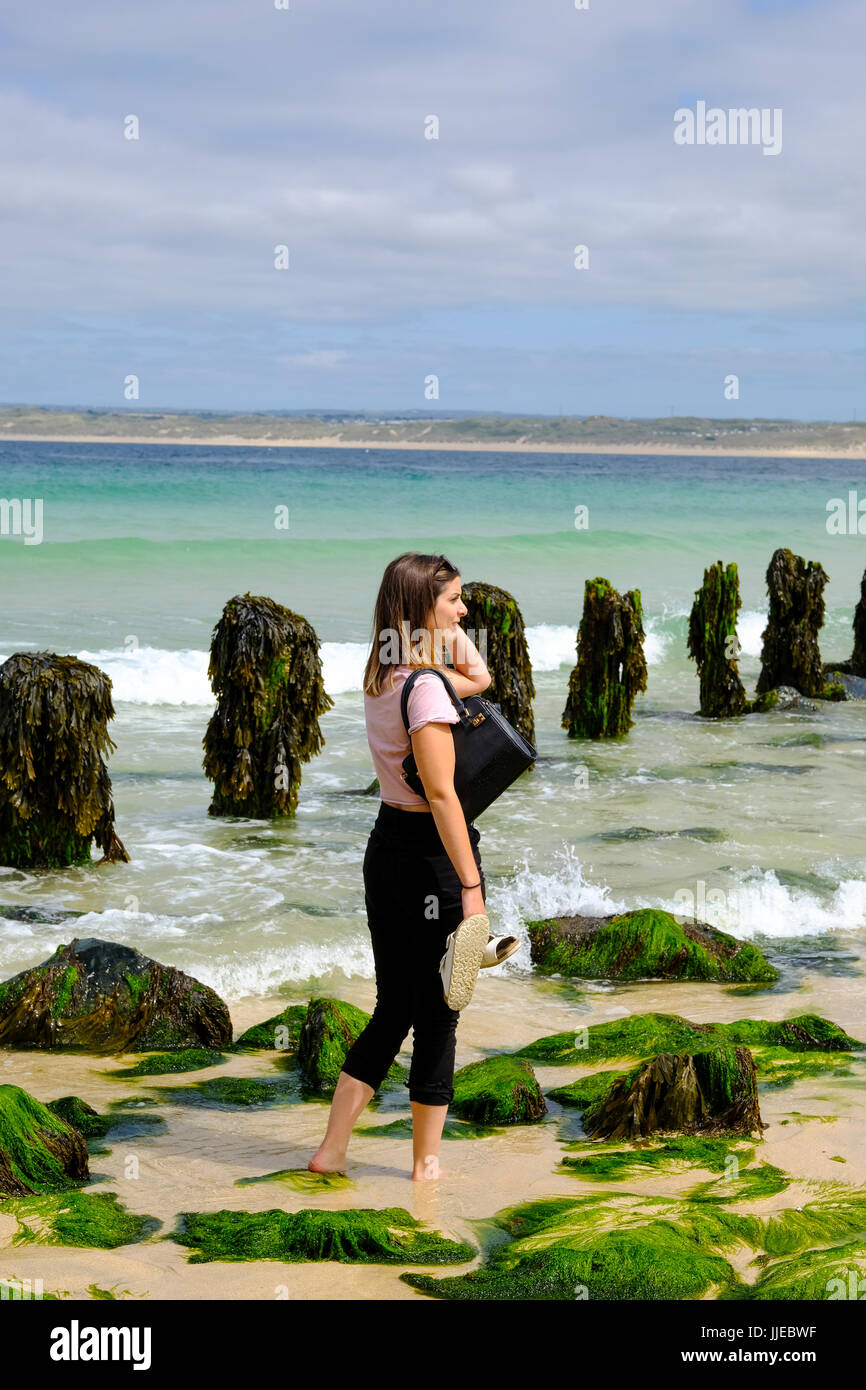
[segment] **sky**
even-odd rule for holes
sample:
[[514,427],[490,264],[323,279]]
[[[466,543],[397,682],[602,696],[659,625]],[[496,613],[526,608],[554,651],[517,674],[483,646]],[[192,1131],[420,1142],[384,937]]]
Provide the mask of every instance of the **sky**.
[[[657,0],[503,0],[286,0],[152,0],[134,6],[111,0],[5,0],[0,13],[0,403],[131,409],[500,411],[543,414],[864,419],[866,192],[864,181],[864,0]],[[759,143],[676,143],[677,112],[697,110],[756,108],[778,123],[778,153]]]

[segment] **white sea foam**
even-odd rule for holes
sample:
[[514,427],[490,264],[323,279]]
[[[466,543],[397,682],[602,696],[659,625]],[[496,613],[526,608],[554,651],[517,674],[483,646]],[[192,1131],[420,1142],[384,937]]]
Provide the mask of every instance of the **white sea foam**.
[[145,646],[133,650],[117,649],[77,652],[78,658],[95,665],[111,678],[113,703],[162,705],[213,706],[215,701],[207,676],[209,653],[185,648],[171,651]]
[[752,657],[760,657],[762,646],[762,634],[767,622],[768,613],[749,610],[739,612],[737,620],[737,635],[740,648],[743,654]]
[[775,871],[755,869],[733,875],[729,886],[711,886],[699,880],[689,886],[690,899],[673,899],[659,903],[641,902],[643,906],[660,906],[675,914],[689,915],[692,901],[696,917],[740,939],[747,939],[757,935],[778,938],[787,938],[862,930],[866,925],[866,880],[848,878],[841,880],[831,896],[822,896],[805,888],[780,882]]
[[[190,649],[169,650],[147,646],[140,646],[132,650],[118,648],[78,651],[77,657],[96,666],[111,678],[113,703],[154,706],[165,705],[212,708],[216,702],[208,678],[209,652]],[[325,687],[330,695],[360,692],[368,651],[367,643],[341,642],[322,642],[319,650]],[[574,665],[576,658],[576,627],[543,624],[526,629],[532,667],[537,672],[554,671]],[[646,627],[645,655],[649,666],[661,662],[672,634],[654,631],[653,619],[648,619]],[[0,654],[0,665],[9,655]]]
[[283,983],[299,983],[328,976],[336,971],[347,978],[358,976],[367,979],[374,979],[374,961],[367,933],[346,938],[327,940],[315,943],[300,943],[273,949],[206,957],[193,957],[182,966],[186,972],[213,989],[229,1003],[242,998],[273,995]]

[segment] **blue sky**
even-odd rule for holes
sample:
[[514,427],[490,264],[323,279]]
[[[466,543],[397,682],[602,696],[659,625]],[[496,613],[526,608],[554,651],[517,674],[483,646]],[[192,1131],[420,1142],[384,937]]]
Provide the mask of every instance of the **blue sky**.
[[[443,0],[433,6],[409,6],[405,0],[293,0],[281,11],[269,0],[151,0],[140,6],[85,0],[80,6],[7,0],[2,27],[0,111],[2,307],[0,402],[125,408],[124,377],[138,376],[140,408],[465,410],[653,416],[667,413],[843,419],[866,414],[863,326],[866,210],[862,177],[864,9],[860,0],[597,0],[579,12],[569,0]],[[701,100],[709,106],[782,109],[782,151],[768,158],[758,146],[677,146],[673,112]],[[289,270],[274,269],[274,246],[289,247]],[[589,246],[589,268],[573,268],[576,244]],[[123,139],[128,114],[140,122],[140,140]],[[428,375],[439,377],[439,400],[424,400]],[[724,381],[739,376],[739,399],[725,400]],[[429,115],[439,118],[439,140],[423,138]]]

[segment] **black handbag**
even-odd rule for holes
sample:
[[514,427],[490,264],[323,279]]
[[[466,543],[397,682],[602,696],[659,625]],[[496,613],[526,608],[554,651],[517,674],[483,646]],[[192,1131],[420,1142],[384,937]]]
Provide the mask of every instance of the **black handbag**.
[[[503,716],[499,705],[477,694],[461,700],[448,678],[440,668],[421,667],[414,670],[404,682],[401,698],[401,714],[408,734],[408,696],[413,683],[419,675],[431,670],[442,679],[459,717],[457,722],[450,725],[455,745],[454,785],[468,825],[492,804],[537,758],[537,751]],[[413,751],[402,762],[408,786],[426,800]]]

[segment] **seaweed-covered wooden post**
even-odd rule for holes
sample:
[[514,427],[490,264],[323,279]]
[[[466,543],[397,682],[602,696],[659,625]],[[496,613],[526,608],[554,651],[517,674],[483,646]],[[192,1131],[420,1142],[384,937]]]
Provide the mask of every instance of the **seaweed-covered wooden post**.
[[861,579],[860,598],[855,610],[853,622],[854,640],[854,646],[852,655],[850,659],[850,673],[855,676],[866,677],[866,570]]
[[21,868],[55,868],[90,863],[92,839],[103,850],[103,862],[128,861],[129,857],[115,830],[111,784],[104,758],[116,747],[106,729],[114,715],[110,678],[96,667],[77,658],[45,652],[12,654],[0,668],[0,864]]
[[738,674],[736,635],[737,614],[741,606],[737,565],[731,562],[726,568],[720,560],[704,571],[702,588],[695,592],[695,601],[691,611],[687,645],[689,655],[696,661],[700,683],[700,715],[719,719],[745,713],[748,703],[744,687]]
[[756,686],[759,695],[782,686],[792,686],[804,696],[823,696],[827,684],[819,651],[818,634],[824,622],[825,610],[823,590],[829,578],[819,562],[806,562],[787,548],[779,548],[773,554],[766,575],[769,598],[768,622],[762,634],[761,670]]
[[506,590],[481,582],[471,582],[463,586],[461,597],[468,610],[462,624],[479,650],[491,675],[491,685],[483,693],[484,697],[499,705],[503,715],[534,747],[535,731],[532,703],[535,691],[523,618],[516,600]]
[[584,606],[577,639],[577,663],[570,675],[568,697],[561,725],[568,730],[569,737],[602,738],[625,734],[633,725],[631,710],[636,693],[646,689],[647,671],[643,648],[644,637],[640,591],[636,590],[620,595],[606,579],[598,577],[585,583]]
[[825,664],[824,669],[825,673],[839,672],[866,679],[866,571],[861,578],[860,597],[855,609],[853,623],[854,645],[852,655],[848,660]]
[[308,761],[325,745],[319,727],[319,716],[333,707],[333,700],[325,693],[315,631],[306,619],[269,598],[247,594],[230,599],[213,633],[208,674],[218,703],[204,736],[204,770],[215,786],[209,813],[264,819],[295,814],[303,762]]

